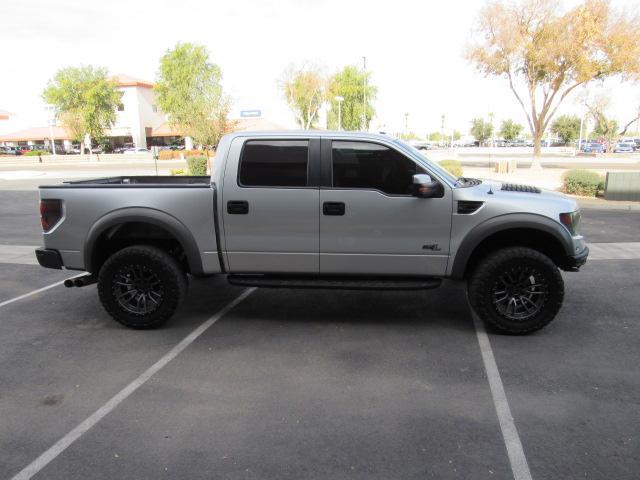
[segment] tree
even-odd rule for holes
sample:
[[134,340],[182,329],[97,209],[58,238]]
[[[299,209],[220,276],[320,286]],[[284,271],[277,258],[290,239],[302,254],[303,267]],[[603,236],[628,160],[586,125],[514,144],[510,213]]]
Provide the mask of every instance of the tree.
[[[344,130],[368,130],[370,122],[375,112],[372,103],[376,96],[377,88],[371,84],[369,72],[364,72],[355,65],[349,65],[336,73],[329,79],[328,88],[328,98],[332,108],[328,113],[328,124],[330,129],[338,129],[338,103],[334,97],[339,96],[345,98],[341,103],[341,125]],[[364,105],[366,95],[366,109]]]
[[55,105],[58,112],[58,117],[61,123],[72,135],[73,139],[81,143],[83,153],[86,148],[91,149],[91,145],[85,145],[85,138],[100,140],[104,137],[104,132],[113,126],[116,120],[116,111],[121,101],[121,94],[114,83],[107,76],[107,70],[101,67],[83,66],[81,67],[69,67],[59,70],[49,82],[42,95],[45,102]]
[[441,133],[437,131],[435,131],[428,134],[428,140],[431,141],[438,142],[442,141],[443,137]]
[[475,118],[471,121],[472,125],[470,132],[479,143],[483,144],[490,139],[493,133],[493,127],[492,123],[481,118]]
[[502,0],[488,2],[480,13],[476,41],[468,50],[467,56],[484,75],[504,77],[524,112],[534,140],[534,160],[531,167],[539,167],[542,136],[561,102],[577,87],[590,81],[618,75],[624,79],[637,76],[640,71],[640,38],[636,31],[639,16],[612,9],[607,0],[587,0],[565,13],[560,12],[556,0],[520,0],[514,4]]
[[604,117],[599,118],[592,132],[592,136],[597,139],[604,139],[608,145],[614,144],[617,139],[618,135],[618,122],[613,119],[609,119],[603,116]]
[[161,59],[157,81],[155,87],[159,106],[168,115],[169,123],[185,136],[192,137],[195,142],[203,146],[216,146],[222,136],[234,126],[228,119],[230,100],[224,93],[221,83],[222,75],[220,67],[210,61],[208,52],[205,46],[189,43],[177,43],[174,49],[167,51]]
[[585,102],[589,115],[595,121],[595,126],[592,132],[592,136],[596,139],[604,139],[608,145],[609,145],[615,142],[618,136],[618,122],[615,120],[608,117],[606,111],[610,104],[610,98],[606,95],[598,95],[590,102]]
[[300,69],[292,65],[285,71],[283,79],[280,84],[283,93],[289,107],[294,114],[297,122],[301,128],[307,130],[315,126],[318,117],[318,113],[326,97],[326,92],[327,82],[319,68],[308,65],[303,65]]
[[460,140],[462,136],[460,131],[454,129],[453,133],[452,134],[453,140],[456,141]]
[[507,119],[502,121],[499,134],[504,140],[508,141],[512,141],[516,139],[520,134],[524,128],[523,126],[517,123],[510,119]]
[[573,115],[562,115],[553,122],[550,130],[559,137],[565,145],[578,138],[580,134],[581,119],[577,116]]
[[413,140],[423,140],[414,132],[410,132],[406,133],[401,133],[399,136],[401,139],[406,141]]

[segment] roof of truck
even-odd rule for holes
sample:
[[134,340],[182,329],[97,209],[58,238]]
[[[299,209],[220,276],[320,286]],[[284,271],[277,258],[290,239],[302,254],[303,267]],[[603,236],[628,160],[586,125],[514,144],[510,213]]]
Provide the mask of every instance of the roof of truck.
[[390,141],[395,139],[394,137],[384,134],[364,132],[354,131],[348,131],[312,130],[269,130],[265,131],[243,131],[231,133],[225,136],[230,138],[252,136],[266,136],[275,137],[279,136],[294,137],[333,137],[352,138]]

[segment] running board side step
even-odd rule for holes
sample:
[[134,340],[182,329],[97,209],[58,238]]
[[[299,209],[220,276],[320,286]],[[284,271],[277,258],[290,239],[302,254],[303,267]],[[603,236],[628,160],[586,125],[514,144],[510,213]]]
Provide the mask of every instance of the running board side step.
[[328,276],[293,276],[271,275],[252,275],[232,274],[227,276],[228,282],[233,285],[251,287],[274,288],[324,289],[374,290],[414,290],[433,289],[439,287],[443,281],[439,278],[429,277],[350,277]]

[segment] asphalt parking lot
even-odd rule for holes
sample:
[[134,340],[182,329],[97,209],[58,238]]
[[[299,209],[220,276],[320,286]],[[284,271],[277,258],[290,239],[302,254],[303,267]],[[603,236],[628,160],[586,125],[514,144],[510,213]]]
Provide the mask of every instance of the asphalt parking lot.
[[[505,410],[494,390],[496,379],[487,368],[474,322],[460,283],[448,282],[440,289],[423,292],[359,292],[259,290],[248,292],[217,278],[192,280],[188,300],[166,328],[152,331],[131,331],[119,326],[102,310],[94,287],[67,290],[59,285],[16,301],[12,299],[67,278],[72,273],[46,270],[34,265],[0,263],[0,478],[11,478],[36,461],[35,478],[58,479],[84,478],[379,479],[445,478],[538,479],[637,479],[640,471],[640,294],[640,259],[589,261],[580,273],[567,273],[565,305],[554,322],[540,332],[523,338],[489,333],[490,347],[516,432],[501,424]],[[0,245],[38,245],[40,241],[35,192],[0,192]],[[582,228],[589,242],[640,242],[640,212],[585,210]],[[244,293],[243,299],[221,317],[215,315]],[[508,455],[519,450],[512,442],[520,441],[522,457]],[[145,375],[160,360],[160,367]]]

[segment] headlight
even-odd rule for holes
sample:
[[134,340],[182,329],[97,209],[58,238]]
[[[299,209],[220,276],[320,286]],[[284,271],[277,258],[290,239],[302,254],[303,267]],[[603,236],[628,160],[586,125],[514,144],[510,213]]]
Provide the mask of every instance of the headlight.
[[567,228],[570,233],[574,236],[580,235],[579,230],[579,226],[581,218],[581,214],[580,210],[568,213],[561,213],[559,217],[560,217],[560,222]]

